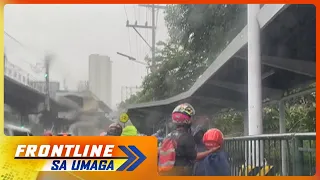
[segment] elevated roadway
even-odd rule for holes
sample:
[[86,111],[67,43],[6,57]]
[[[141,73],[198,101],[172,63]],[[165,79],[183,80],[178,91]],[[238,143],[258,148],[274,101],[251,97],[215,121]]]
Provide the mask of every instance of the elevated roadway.
[[[45,97],[44,88],[38,84],[31,80],[29,74],[27,73],[17,66],[11,63],[6,58],[5,62],[4,81],[4,103],[13,109],[19,114],[21,118],[21,122],[17,119],[5,119],[5,122],[19,125],[22,124],[26,125],[30,123],[29,115],[38,115],[43,113],[44,107]],[[74,107],[69,104],[58,103],[55,98],[51,98],[50,101],[51,109],[52,113],[40,117],[41,123],[48,124],[48,126],[52,127],[52,122],[55,121],[58,111],[65,111]]]

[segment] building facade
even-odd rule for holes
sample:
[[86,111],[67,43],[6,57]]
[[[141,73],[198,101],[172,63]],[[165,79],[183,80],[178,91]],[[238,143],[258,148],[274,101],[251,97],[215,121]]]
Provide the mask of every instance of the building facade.
[[112,63],[110,59],[110,57],[97,54],[93,54],[89,56],[89,88],[91,92],[95,95],[108,106],[111,107],[112,103],[111,99],[112,97]]

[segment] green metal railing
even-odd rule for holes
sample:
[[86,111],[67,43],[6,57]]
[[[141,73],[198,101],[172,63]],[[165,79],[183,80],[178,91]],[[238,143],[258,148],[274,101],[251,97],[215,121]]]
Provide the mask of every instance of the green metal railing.
[[251,136],[228,138],[225,139],[224,149],[229,155],[232,175],[237,176],[310,176],[315,174],[315,160],[316,162],[315,144],[316,132],[311,133],[278,134],[268,134],[255,136]]

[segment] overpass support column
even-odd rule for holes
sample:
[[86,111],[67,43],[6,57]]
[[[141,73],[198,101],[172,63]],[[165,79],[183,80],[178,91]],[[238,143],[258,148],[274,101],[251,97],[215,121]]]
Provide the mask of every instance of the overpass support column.
[[[243,118],[244,124],[243,122],[244,128],[244,132],[243,130],[244,134],[242,135],[247,136],[249,135],[248,130],[248,110],[246,109],[243,114]],[[245,156],[245,162],[248,163],[249,161],[248,153],[247,153],[249,150],[250,149],[249,146],[250,142],[249,144],[248,141],[245,141],[245,152],[244,150]]]
[[[257,19],[257,15],[260,10],[260,4],[248,4],[247,16],[248,24],[248,70],[248,129],[249,135],[256,135],[263,134],[262,108],[262,94],[261,71],[261,62],[260,31],[260,27]],[[263,143],[258,143],[258,140],[248,145],[254,146],[248,149],[252,149],[251,153],[253,162],[246,162],[253,166],[259,166],[263,165]]]

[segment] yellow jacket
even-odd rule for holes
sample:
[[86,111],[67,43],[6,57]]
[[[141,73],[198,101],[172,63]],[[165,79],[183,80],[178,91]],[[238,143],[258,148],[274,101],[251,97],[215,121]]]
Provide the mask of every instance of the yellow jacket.
[[129,125],[131,126],[126,126],[123,130],[121,136],[137,136],[138,134],[138,132],[135,126]]

